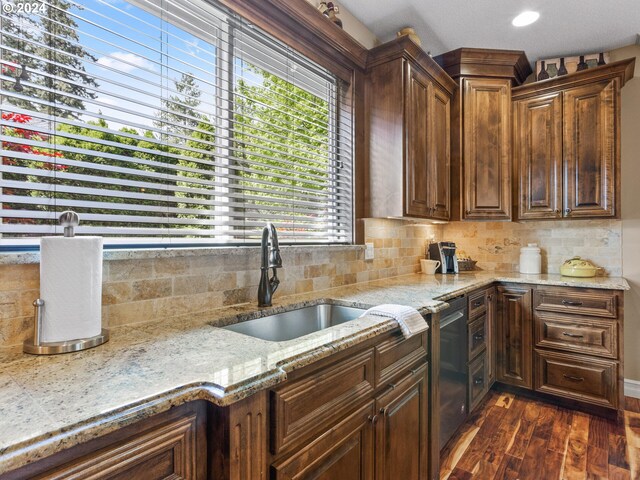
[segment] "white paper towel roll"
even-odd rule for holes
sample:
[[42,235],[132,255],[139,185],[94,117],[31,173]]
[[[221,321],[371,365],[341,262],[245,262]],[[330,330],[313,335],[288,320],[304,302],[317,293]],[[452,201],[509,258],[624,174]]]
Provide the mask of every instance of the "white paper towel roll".
[[98,335],[101,331],[102,277],[102,237],[45,237],[41,240],[40,295],[44,302],[44,315],[40,339],[44,342],[59,342],[91,337]]

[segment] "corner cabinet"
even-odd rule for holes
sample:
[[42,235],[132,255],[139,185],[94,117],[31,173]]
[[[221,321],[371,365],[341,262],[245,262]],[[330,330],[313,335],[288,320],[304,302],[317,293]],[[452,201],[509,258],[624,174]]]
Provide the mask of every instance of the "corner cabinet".
[[517,215],[520,220],[539,219],[620,217],[620,89],[633,74],[635,59],[631,59],[516,88],[512,90],[514,126],[515,179],[514,200],[517,204]]
[[367,189],[368,217],[401,217],[441,220],[450,220],[450,124],[451,96],[457,86],[432,59],[408,38],[402,37],[369,51],[365,96],[367,127],[366,131],[369,160]]
[[529,64],[524,52],[516,51],[461,48],[439,56],[435,59],[457,83],[459,88],[453,98],[451,118],[451,220],[511,220],[511,210],[512,145],[511,138],[511,86],[522,83],[531,72]]

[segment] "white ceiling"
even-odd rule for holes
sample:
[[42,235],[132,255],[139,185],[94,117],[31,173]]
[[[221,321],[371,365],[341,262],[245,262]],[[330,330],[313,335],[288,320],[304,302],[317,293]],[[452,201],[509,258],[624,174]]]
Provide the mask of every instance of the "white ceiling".
[[[539,58],[543,58],[605,51],[635,43],[637,35],[640,31],[640,0],[339,0],[349,11],[363,23],[382,41],[390,40],[401,27],[413,26],[422,40],[423,48],[435,55],[461,47],[491,48],[524,50],[532,63]],[[525,9],[540,12],[540,19],[529,27],[512,27],[511,20]]]

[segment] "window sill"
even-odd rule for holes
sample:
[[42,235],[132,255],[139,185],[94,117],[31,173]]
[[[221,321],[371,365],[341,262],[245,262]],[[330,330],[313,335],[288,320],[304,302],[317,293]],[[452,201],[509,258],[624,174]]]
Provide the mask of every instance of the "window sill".
[[[170,258],[226,255],[245,255],[260,251],[260,247],[256,246],[248,247],[211,247],[189,248],[109,249],[105,249],[103,255],[104,261],[134,260],[141,259]],[[314,251],[320,248],[331,252],[343,251],[364,250],[365,245],[333,245],[320,244],[316,245],[300,245],[280,246],[281,250],[285,255]],[[17,252],[15,253],[0,253],[0,265],[35,264],[40,263],[40,252]]]

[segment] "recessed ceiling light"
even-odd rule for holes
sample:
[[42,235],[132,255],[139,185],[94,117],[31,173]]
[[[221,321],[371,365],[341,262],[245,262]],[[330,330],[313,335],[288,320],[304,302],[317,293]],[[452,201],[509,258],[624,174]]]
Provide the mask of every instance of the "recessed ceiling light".
[[534,11],[525,11],[515,17],[512,21],[512,25],[517,27],[526,26],[531,24],[535,22],[539,18],[540,14]]

